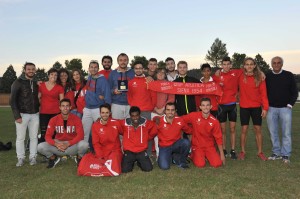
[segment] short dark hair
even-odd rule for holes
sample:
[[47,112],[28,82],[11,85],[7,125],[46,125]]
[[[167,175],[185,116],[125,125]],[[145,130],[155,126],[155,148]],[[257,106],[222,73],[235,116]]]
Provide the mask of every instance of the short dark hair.
[[129,111],[129,113],[130,115],[135,112],[139,112],[137,113],[141,114],[141,112],[140,108],[136,106],[132,106]]
[[99,69],[99,64],[97,60],[91,60],[89,64],[89,68],[91,64],[97,64],[97,65]]
[[101,63],[105,60],[103,59],[108,59],[112,62],[110,63],[113,63],[112,57],[108,55],[106,55],[102,57],[102,59]]
[[174,106],[176,110],[176,107],[175,102],[168,102],[167,104],[166,102],[165,108],[165,110],[167,106]]
[[103,108],[107,108],[111,113],[111,106],[107,103],[103,103],[105,104],[100,105],[99,109],[101,113],[101,109]]
[[70,106],[71,104],[71,103],[70,99],[66,98],[65,98],[61,100],[60,101],[60,105],[64,102],[68,102]]
[[209,101],[211,105],[211,101],[210,98],[205,97],[200,100],[200,104],[204,101]]
[[231,64],[231,60],[230,57],[227,56],[222,59],[222,63],[225,61],[229,61]]
[[155,58],[150,58],[148,62],[157,62],[157,59]]
[[128,60],[129,60],[129,59],[128,55],[124,53],[120,53],[117,58],[117,62],[119,59],[119,57],[124,56],[126,56]]
[[47,73],[48,77],[51,73],[55,73],[54,72],[58,74],[58,70],[54,68],[50,68]]
[[35,64],[31,62],[25,62],[24,67],[23,65],[23,70],[26,70],[26,66],[32,65],[35,66]]
[[202,72],[205,68],[209,68],[211,71],[211,66],[207,63],[203,64],[202,64],[200,69]]
[[166,62],[170,61],[174,61],[175,64],[175,60],[173,58],[169,57],[167,57],[165,61]]
[[137,64],[141,64],[143,67],[144,69],[143,63],[140,61],[135,61],[133,64],[133,69]]

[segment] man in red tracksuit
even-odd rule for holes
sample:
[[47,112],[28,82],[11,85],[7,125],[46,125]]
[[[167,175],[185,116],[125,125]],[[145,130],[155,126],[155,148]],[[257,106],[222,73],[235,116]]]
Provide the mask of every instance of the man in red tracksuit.
[[[223,164],[225,164],[225,158],[223,150],[222,141],[222,134],[219,121],[210,114],[210,110],[212,106],[209,98],[202,98],[200,106],[201,112],[194,112],[189,114],[182,117],[185,122],[191,124],[193,128],[192,135],[192,147],[191,158],[195,166],[200,167],[204,167],[206,162],[205,163],[205,159],[207,159],[212,167],[219,167]],[[215,146],[215,142],[217,143],[220,155],[217,152]]]
[[156,134],[157,130],[156,125],[151,121],[144,118],[140,116],[141,112],[140,107],[132,106],[129,111],[130,117],[120,121],[122,129],[123,140],[123,147],[124,153],[122,163],[122,173],[132,172],[135,161],[137,161],[137,165],[141,168],[142,171],[152,171],[153,167],[148,154],[146,150],[147,150],[148,146],[148,140],[153,139]]
[[85,155],[82,159],[78,169],[78,175],[93,176],[118,176],[121,172],[121,166],[122,154],[120,141],[119,134],[122,130],[119,121],[110,118],[111,112],[111,108],[109,104],[104,104],[100,106],[100,118],[93,124],[92,129],[92,142],[95,154],[91,153]]
[[[80,118],[70,112],[71,107],[71,103],[69,99],[61,99],[59,108],[62,113],[52,118],[49,122],[45,137],[46,142],[40,143],[38,146],[38,152],[50,159],[47,168],[54,168],[55,166],[60,160],[59,156],[71,155],[72,156],[77,154],[76,161],[78,164],[81,158],[86,152],[88,148],[88,143],[83,140],[84,135],[83,130],[82,123]],[[55,132],[55,139],[52,138]]]
[[187,162],[186,160],[188,156],[190,149],[190,143],[189,139],[181,139],[182,132],[191,132],[191,128],[184,122],[182,118],[175,116],[176,111],[175,108],[175,103],[170,102],[165,105],[165,115],[159,118],[158,130],[157,135],[158,133],[158,140],[159,149],[158,164],[161,169],[166,170],[170,168],[170,164],[172,160],[179,167],[184,169],[188,168]]

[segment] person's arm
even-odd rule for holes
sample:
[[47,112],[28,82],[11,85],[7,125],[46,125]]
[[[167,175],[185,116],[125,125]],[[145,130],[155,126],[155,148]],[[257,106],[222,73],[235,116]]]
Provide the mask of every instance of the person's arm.
[[[94,150],[96,157],[100,158],[101,156],[101,149],[100,138],[98,133],[98,129],[100,129],[96,127],[98,127],[98,124],[96,123],[95,122],[92,126],[92,142],[94,149]],[[98,122],[100,121],[96,121]]]
[[[72,140],[69,140],[69,142],[70,146],[71,146],[78,143],[79,142],[84,139],[84,134],[82,122],[77,116],[71,115],[73,116],[69,119],[72,119],[75,127],[76,135]],[[70,115],[69,116],[70,118]]]
[[102,82],[103,88],[102,86],[103,90],[104,98],[105,103],[111,104],[111,96],[110,87],[106,79],[104,78],[102,78]]
[[20,113],[20,111],[18,107],[18,95],[20,88],[20,84],[17,79],[16,82],[15,80],[11,87],[10,104],[14,117],[15,121],[18,123],[22,123],[22,119]]
[[157,127],[155,123],[151,121],[148,120],[147,122],[149,126],[149,136],[148,140],[152,140],[157,134]]
[[213,136],[215,139],[216,143],[217,143],[220,155],[220,157],[223,163],[224,166],[225,164],[225,158],[223,150],[223,140],[222,133],[220,125],[220,124],[218,121],[213,124],[212,132],[213,130]]
[[185,122],[184,121],[183,119],[182,124],[183,128],[182,126],[183,133],[184,132],[188,134],[192,134],[193,132],[193,128]]
[[291,82],[290,90],[291,96],[290,101],[289,99],[289,104],[287,106],[291,108],[293,107],[296,102],[298,97],[298,91],[295,79],[293,74],[291,73],[290,72],[291,76],[290,78],[289,78]]
[[262,105],[262,111],[261,115],[263,119],[264,118],[267,116],[267,112],[269,108],[269,104],[267,95],[266,82],[264,81],[262,81],[259,86],[260,93],[261,97]]
[[222,145],[218,145],[218,147],[220,155],[221,160],[223,163],[224,166],[225,164],[225,159],[226,161],[223,149],[223,145],[221,144]]
[[55,139],[54,141],[53,137],[55,130],[55,125],[56,125],[55,123],[57,119],[55,118],[57,117],[52,117],[54,118],[51,118],[48,124],[47,130],[45,135],[45,139],[47,143],[53,146],[55,146]]

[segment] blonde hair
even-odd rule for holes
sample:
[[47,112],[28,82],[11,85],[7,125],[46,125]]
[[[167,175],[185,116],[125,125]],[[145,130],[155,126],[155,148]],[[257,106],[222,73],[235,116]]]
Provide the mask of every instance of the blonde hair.
[[257,88],[258,87],[262,80],[260,67],[256,64],[256,62],[253,58],[249,57],[245,58],[243,63],[244,75],[244,82],[246,82],[247,81],[246,76],[246,71],[244,65],[245,67],[246,62],[250,60],[251,61],[253,62],[256,67],[253,70],[253,75],[255,80],[255,84]]

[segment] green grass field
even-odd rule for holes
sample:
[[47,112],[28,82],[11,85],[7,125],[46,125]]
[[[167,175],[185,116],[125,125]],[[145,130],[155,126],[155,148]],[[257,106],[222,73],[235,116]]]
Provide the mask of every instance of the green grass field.
[[[293,150],[290,165],[283,164],[280,160],[263,162],[256,157],[256,148],[254,134],[251,128],[248,134],[247,151],[246,159],[242,161],[227,159],[226,166],[216,169],[212,168],[208,166],[203,169],[196,168],[191,164],[189,170],[183,170],[173,166],[169,171],[161,171],[155,163],[153,172],[146,173],[142,172],[136,167],[132,173],[125,174],[118,177],[101,177],[97,178],[87,177],[78,177],[76,174],[76,167],[74,161],[70,159],[63,163],[59,163],[54,169],[46,169],[47,164],[41,163],[34,166],[29,166],[28,162],[22,167],[18,168],[15,166],[17,159],[16,160],[15,148],[7,152],[0,152],[0,198],[300,198],[300,190],[299,186],[300,178],[300,126],[299,122],[300,110],[300,103],[294,107],[293,116]],[[15,127],[12,114],[10,108],[0,108],[0,119],[1,123],[0,132],[0,140],[3,142],[11,141],[15,142]],[[271,151],[271,144],[265,120],[263,124],[264,142],[264,151],[266,155],[270,155]],[[240,126],[237,124],[237,133],[238,137],[237,150],[239,153],[239,142]]]

